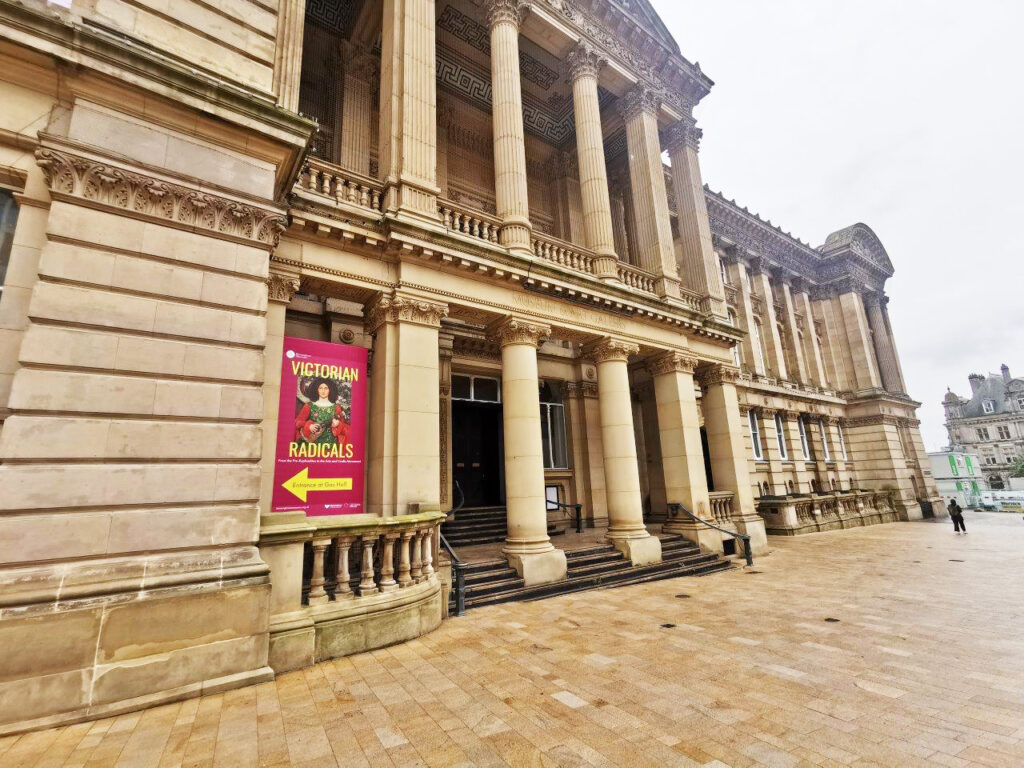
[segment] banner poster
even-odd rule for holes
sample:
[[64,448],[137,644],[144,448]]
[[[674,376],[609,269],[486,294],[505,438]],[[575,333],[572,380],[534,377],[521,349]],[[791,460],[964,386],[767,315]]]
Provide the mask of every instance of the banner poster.
[[284,337],[272,508],[276,511],[303,511],[307,515],[337,515],[363,513],[367,392],[367,349],[360,347]]

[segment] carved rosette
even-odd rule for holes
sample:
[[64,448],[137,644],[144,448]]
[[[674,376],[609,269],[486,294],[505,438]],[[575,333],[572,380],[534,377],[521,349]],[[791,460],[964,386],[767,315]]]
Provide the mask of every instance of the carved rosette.
[[662,145],[671,155],[687,147],[698,151],[703,132],[696,125],[695,121],[689,118],[685,118],[667,127],[662,135]]
[[518,27],[525,18],[530,9],[530,4],[521,0],[485,0],[485,9],[489,27],[493,27],[500,23],[511,23]]
[[488,336],[503,348],[512,345],[525,345],[535,347],[539,345],[541,339],[551,335],[551,326],[544,325],[513,317],[509,317],[499,320],[488,329]]
[[597,364],[613,361],[627,362],[630,355],[639,353],[639,346],[628,341],[610,338],[605,338],[592,346],[589,351],[589,356],[593,358]]
[[675,351],[669,351],[657,355],[647,360],[647,368],[652,376],[676,372],[693,374],[700,362],[696,357]]
[[164,221],[173,226],[204,229],[214,233],[256,241],[272,248],[277,246],[281,234],[287,226],[287,218],[281,213],[162,180],[68,152],[41,146],[34,154],[52,194],[58,198],[62,195],[84,199],[97,204]]
[[571,80],[575,80],[579,78],[588,76],[597,77],[602,67],[607,64],[608,59],[598,51],[589,43],[585,41],[579,41],[568,53],[565,60],[567,71]]
[[698,373],[699,382],[701,387],[706,388],[712,386],[726,384],[734,384],[739,380],[740,374],[740,370],[733,366],[719,364],[702,367]]
[[376,333],[383,324],[401,322],[411,323],[440,328],[441,319],[448,315],[447,305],[430,301],[415,297],[381,294],[365,313],[365,326],[368,333]]
[[268,286],[268,300],[283,303],[289,303],[300,286],[300,281],[298,277],[291,275],[287,275],[271,272],[268,276],[266,281]]
[[655,116],[662,102],[661,94],[648,86],[639,83],[623,96],[620,103],[620,109],[623,119],[627,121],[642,112],[647,112]]

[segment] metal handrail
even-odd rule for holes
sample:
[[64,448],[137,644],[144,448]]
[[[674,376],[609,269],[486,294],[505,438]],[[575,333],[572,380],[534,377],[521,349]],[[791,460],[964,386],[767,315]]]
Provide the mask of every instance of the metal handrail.
[[[462,616],[465,612],[465,572],[466,564],[458,558],[450,544],[439,529],[438,534],[440,543],[447,552],[451,561],[456,599],[455,616]],[[458,481],[454,481],[454,487],[459,495],[459,502],[453,506],[452,514],[457,513],[464,505],[465,499],[464,494]]]
[[744,544],[744,553],[747,566],[753,566],[753,561],[751,545],[751,538],[749,535],[724,529],[699,517],[692,512],[680,503],[670,502],[667,505],[670,517],[675,517],[680,510],[697,522],[731,536],[742,540]]
[[[556,501],[550,499],[546,499],[547,504],[554,504],[557,508],[570,509],[574,509],[576,514],[575,525],[576,523],[576,533],[582,533],[582,504],[567,504]],[[548,507],[549,511],[552,508]]]

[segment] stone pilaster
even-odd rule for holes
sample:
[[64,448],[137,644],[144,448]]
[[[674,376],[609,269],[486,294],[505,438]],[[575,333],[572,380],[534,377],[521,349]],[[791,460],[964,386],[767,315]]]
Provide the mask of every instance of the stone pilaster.
[[847,283],[838,289],[837,301],[839,312],[845,332],[846,352],[848,359],[847,377],[852,389],[861,390],[881,388],[881,383],[863,301],[859,290]]
[[545,493],[537,360],[537,347],[541,338],[550,334],[550,327],[514,317],[506,317],[490,327],[489,335],[500,344],[502,352],[502,401],[507,519],[508,533],[503,552],[527,585],[548,583],[565,579],[567,566],[564,553],[554,548],[547,533],[547,517]]
[[864,295],[864,302],[882,384],[887,391],[895,393],[902,393],[906,390],[887,315],[888,297],[868,293]]
[[298,112],[306,0],[281,0],[278,11],[275,57],[273,79],[273,89],[281,106],[293,112]]
[[627,361],[630,355],[638,352],[638,345],[612,338],[605,338],[590,348],[589,353],[597,365],[598,391],[609,519],[608,539],[637,565],[661,561],[660,540],[649,535],[644,524]]
[[757,341],[754,332],[755,321],[749,274],[749,267],[743,258],[738,254],[731,257],[727,266],[731,282],[738,288],[738,313],[741,327],[747,331],[740,344],[743,359],[750,370],[760,375],[765,375],[766,371],[763,358],[759,348],[754,348]]
[[496,212],[502,223],[499,242],[512,249],[526,253],[531,251],[531,227],[529,215],[518,40],[520,23],[528,7],[522,0],[487,0],[485,6],[490,27],[494,161]]
[[637,235],[637,262],[640,267],[658,276],[658,292],[660,296],[679,297],[679,278],[672,235],[661,153],[657,116],[660,102],[654,91],[639,84],[622,97],[622,115],[625,122],[629,162],[629,173]]
[[827,382],[822,351],[818,342],[817,323],[813,313],[809,295],[805,284],[801,282],[801,288],[793,287],[791,293],[796,310],[802,312],[805,320],[804,339],[803,349],[805,362],[811,382],[820,387],[826,386]]
[[617,259],[606,168],[598,91],[598,72],[607,61],[586,42],[580,42],[568,53],[567,61],[573,92],[579,174],[586,244],[595,254],[595,273],[602,279],[617,280]]
[[452,445],[451,377],[454,337],[451,332],[441,331],[439,335],[439,416],[440,498],[442,511],[451,512],[454,500],[452,496]]
[[342,41],[342,59],[344,68],[342,110],[340,116],[341,131],[339,156],[342,165],[365,176],[370,176],[370,149],[372,89],[379,76],[379,62],[367,48],[359,44]]
[[761,262],[757,261],[752,267],[751,281],[754,293],[760,298],[762,305],[761,320],[761,334],[765,352],[767,356],[765,362],[768,374],[780,379],[786,379],[788,375],[782,339],[778,330],[778,320],[774,305],[772,284],[768,273]]
[[727,317],[724,288],[713,247],[704,189],[700,171],[698,153],[701,130],[688,118],[669,127],[665,136],[671,164],[682,258],[683,284],[686,288],[708,297],[710,312],[719,317]]
[[782,322],[787,332],[787,338],[782,341],[789,347],[789,354],[795,370],[789,371],[790,377],[803,384],[808,384],[810,379],[804,351],[804,346],[801,342],[801,336],[806,335],[806,325],[803,331],[800,330],[797,319],[797,310],[789,278],[783,278],[776,283],[776,291],[780,296],[783,308],[783,315]]

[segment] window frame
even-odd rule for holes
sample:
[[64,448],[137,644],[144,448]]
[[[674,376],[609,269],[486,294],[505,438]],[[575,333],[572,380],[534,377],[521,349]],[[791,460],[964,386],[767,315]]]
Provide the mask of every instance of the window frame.
[[789,461],[790,459],[785,433],[785,421],[780,413],[776,412],[774,415],[774,422],[777,434],[777,442],[780,452],[780,456],[783,461]]
[[756,410],[752,409],[748,411],[748,424],[751,434],[753,454],[756,461],[764,461],[764,453],[761,432]]
[[[467,402],[498,403],[502,403],[502,394],[501,379],[498,377],[457,372],[453,372],[451,375],[453,379],[457,377],[470,379],[470,386],[469,397],[455,397],[453,388],[452,400]],[[477,379],[492,381],[496,383],[497,387],[497,399],[493,400],[487,399],[477,399],[475,396],[475,383]]]
[[823,444],[823,457],[825,462],[829,463],[833,461],[827,435],[827,430],[823,419],[818,419],[819,435]]
[[984,399],[982,402],[983,412],[986,414],[991,414],[995,412],[995,404],[994,400],[988,399]]
[[836,422],[839,444],[843,461],[848,462],[849,460],[844,431],[842,427],[842,422]]
[[809,437],[807,433],[806,417],[801,414],[798,418],[798,427],[800,436],[801,450],[804,461],[811,461],[812,459]]
[[[540,402],[542,442],[542,460],[544,471],[558,471],[571,469],[567,437],[568,427],[565,412],[564,400],[542,400]],[[555,460],[555,452],[556,442],[551,438],[555,431],[555,423],[552,415],[555,408],[560,409],[561,417],[561,439],[559,444],[562,448],[564,464],[558,464]],[[542,390],[544,383],[543,379],[540,383]],[[547,434],[547,440],[543,439]]]

